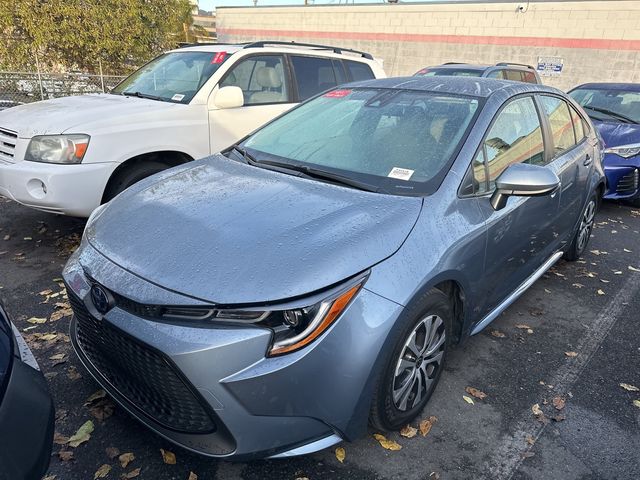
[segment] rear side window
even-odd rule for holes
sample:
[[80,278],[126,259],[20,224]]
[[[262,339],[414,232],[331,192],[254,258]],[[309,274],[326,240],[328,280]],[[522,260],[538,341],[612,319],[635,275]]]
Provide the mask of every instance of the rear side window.
[[517,70],[506,70],[504,71],[505,75],[506,80],[516,81],[520,81],[519,82],[523,81],[523,76],[521,71]]
[[495,187],[495,181],[499,176],[509,165],[517,163],[528,163],[538,165],[545,165],[543,137],[539,118],[532,97],[524,97],[512,101],[503,108],[496,118],[485,139],[478,155],[473,164],[473,169],[476,193],[486,193],[492,191]]
[[584,121],[582,118],[573,107],[570,107],[570,111],[576,139],[576,143],[580,143],[586,136],[584,125]]
[[371,69],[368,65],[364,63],[347,60],[344,61],[345,66],[349,72],[351,77],[351,81],[361,81],[365,80],[374,79],[375,77]]
[[327,58],[296,56],[292,56],[291,59],[298,87],[299,99],[303,101],[319,93],[334,87],[337,85],[337,81],[332,60]]
[[530,71],[525,71],[527,72],[522,72],[523,80],[523,81],[527,83],[538,84],[537,79],[535,73]]
[[545,95],[541,95],[540,99],[544,112],[548,119],[550,124],[553,138],[554,157],[572,148],[576,143],[574,133],[574,128],[568,105],[565,101],[559,98]]
[[502,70],[494,70],[487,74],[487,78],[501,79],[505,79],[504,71]]
[[261,55],[259,56],[252,56],[242,60],[236,65],[226,75],[220,84],[221,87],[228,86],[237,86],[241,88],[244,96],[245,106],[278,103],[285,103],[289,101],[289,92],[285,67],[284,58],[279,55]]

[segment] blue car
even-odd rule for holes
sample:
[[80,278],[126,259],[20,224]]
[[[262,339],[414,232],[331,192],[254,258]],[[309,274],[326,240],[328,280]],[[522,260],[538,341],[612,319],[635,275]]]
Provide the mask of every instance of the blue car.
[[640,207],[640,84],[634,83],[590,83],[579,86],[569,93],[583,108],[592,120],[604,141],[606,148],[603,161],[607,182],[607,188],[604,198],[625,200],[635,206]]
[[440,378],[450,347],[481,331],[559,259],[575,260],[586,250],[604,185],[598,137],[588,118],[565,93],[540,85],[480,78],[409,77],[362,82],[327,91],[274,120],[225,152],[171,169],[141,181],[94,211],[87,224],[81,246],[70,258],[63,273],[74,314],[71,330],[73,346],[84,366],[116,401],[150,428],[179,445],[207,456],[241,459],[300,455],[366,434],[368,421],[378,430],[399,430],[421,413]]

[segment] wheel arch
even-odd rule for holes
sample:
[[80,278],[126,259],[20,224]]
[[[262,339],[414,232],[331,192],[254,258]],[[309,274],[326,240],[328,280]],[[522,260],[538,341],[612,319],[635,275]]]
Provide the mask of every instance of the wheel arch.
[[118,177],[123,172],[137,165],[147,162],[156,162],[166,164],[168,169],[194,160],[192,156],[184,152],[176,150],[159,150],[138,154],[127,159],[118,165],[111,174],[104,188],[102,195],[101,203],[104,203],[106,194],[113,183]]

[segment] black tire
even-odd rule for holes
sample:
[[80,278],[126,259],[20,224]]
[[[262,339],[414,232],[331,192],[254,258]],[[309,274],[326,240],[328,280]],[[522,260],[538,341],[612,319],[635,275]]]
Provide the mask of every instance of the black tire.
[[[370,424],[377,429],[384,431],[399,430],[421,413],[437,385],[444,366],[452,335],[453,312],[450,298],[440,290],[432,289],[424,294],[405,310],[398,321],[397,328],[399,332],[392,351],[383,367],[374,392],[370,416]],[[425,348],[418,356],[412,355],[408,345],[414,332],[416,336],[415,349]],[[430,343],[426,339],[428,334],[426,328],[429,324],[435,327],[435,335],[445,335],[444,338],[434,336]],[[441,339],[442,343],[433,354],[429,355],[429,345],[434,346]],[[438,323],[433,317],[440,319],[443,323]],[[418,390],[422,394],[418,400]],[[435,357],[441,358],[434,362]]]
[[592,232],[596,214],[599,206],[599,201],[596,193],[592,193],[586,205],[581,213],[579,225],[568,248],[564,253],[563,258],[568,261],[574,261],[580,258],[586,249]]
[[103,196],[103,203],[108,202],[127,188],[141,180],[149,176],[169,168],[167,164],[155,161],[143,161],[145,162],[136,163],[119,171],[111,178]]

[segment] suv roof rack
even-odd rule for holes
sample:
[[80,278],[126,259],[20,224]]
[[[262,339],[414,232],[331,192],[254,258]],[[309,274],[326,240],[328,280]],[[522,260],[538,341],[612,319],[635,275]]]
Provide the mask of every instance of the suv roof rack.
[[271,45],[276,45],[296,47],[308,47],[323,50],[330,50],[337,54],[341,54],[344,52],[348,52],[357,54],[367,59],[373,60],[373,56],[369,53],[357,50],[339,47],[325,45],[306,43],[300,43],[292,41],[288,42],[282,41],[259,41],[250,43],[243,44],[243,48],[259,48]]
[[222,45],[233,45],[242,46],[246,44],[244,43],[238,43],[216,42],[200,42],[196,43],[184,42],[178,42],[178,48],[197,47],[201,46]]
[[468,63],[462,62],[446,62],[441,65],[465,65]]
[[517,63],[509,62],[500,62],[495,65],[497,66],[517,66],[524,67],[530,69],[535,70],[533,66],[526,64]]

